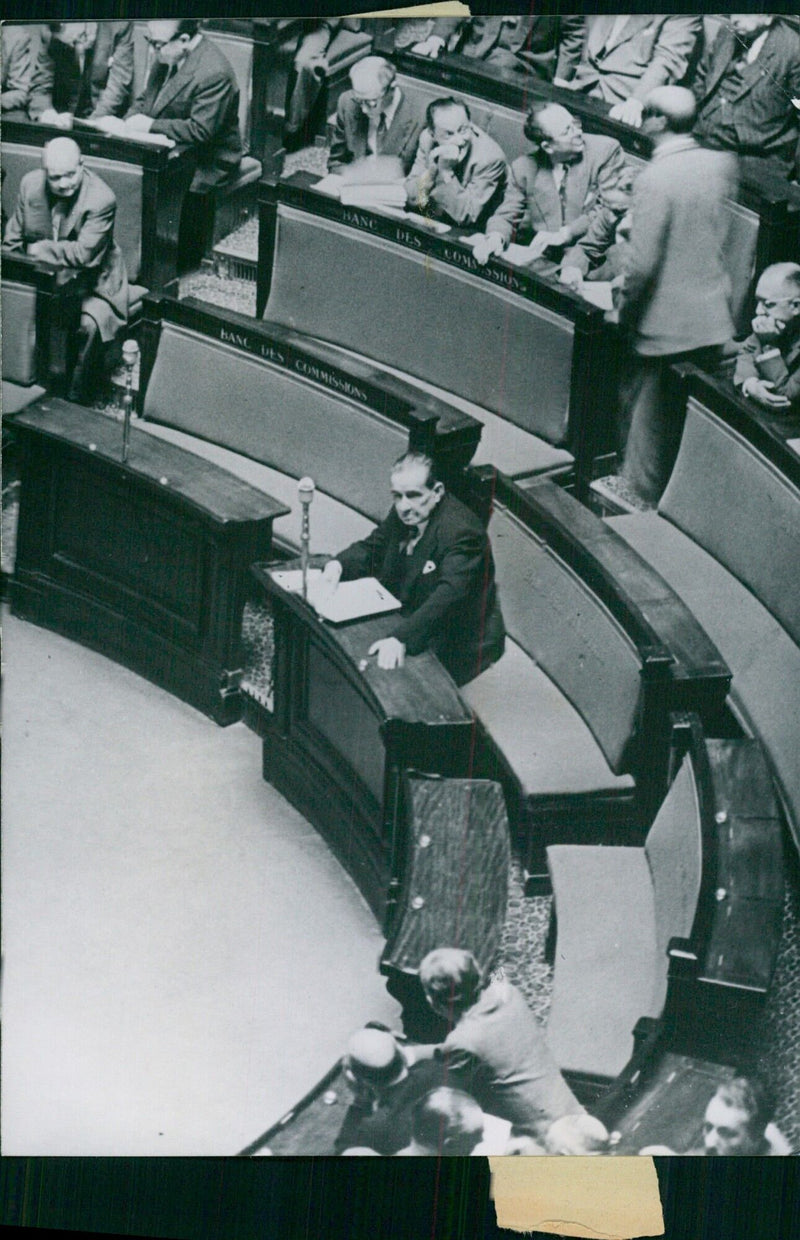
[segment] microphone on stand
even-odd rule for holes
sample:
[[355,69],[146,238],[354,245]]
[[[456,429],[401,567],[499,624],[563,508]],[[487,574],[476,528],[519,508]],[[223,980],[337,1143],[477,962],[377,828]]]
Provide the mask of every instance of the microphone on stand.
[[129,450],[131,417],[133,404],[133,372],[139,357],[139,347],[136,341],[128,338],[122,345],[122,353],[123,361],[126,371],[126,385],[123,400],[123,411],[124,415],[123,428],[122,457],[123,463],[127,461]]
[[302,589],[303,600],[307,600],[307,591],[310,533],[310,506],[314,498],[315,486],[313,479],[307,476],[300,479],[298,486],[298,496],[301,506],[302,515],[301,534],[301,555]]

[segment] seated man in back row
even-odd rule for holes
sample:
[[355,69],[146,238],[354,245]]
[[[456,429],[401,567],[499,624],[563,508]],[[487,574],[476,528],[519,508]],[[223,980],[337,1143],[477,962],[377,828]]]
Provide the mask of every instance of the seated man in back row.
[[399,157],[406,175],[410,169],[415,156],[422,124],[415,107],[397,84],[395,67],[382,57],[368,56],[355,63],[350,71],[352,89],[343,93],[339,99],[335,124],[328,161],[328,171],[335,173],[348,164],[371,155],[379,156],[386,155]]
[[463,226],[480,226],[503,197],[508,171],[506,157],[497,143],[471,121],[467,105],[451,97],[434,100],[426,110],[426,127],[421,134],[414,164],[405,184],[410,209]]
[[32,120],[66,129],[72,128],[73,118],[96,120],[104,116],[122,116],[129,106],[134,72],[133,22],[109,22],[51,22],[49,39],[43,41],[36,61],[31,88],[29,114]]
[[447,495],[430,456],[410,451],[396,461],[391,474],[393,509],[385,520],[365,539],[355,543],[324,566],[322,586],[332,591],[340,581],[375,575],[404,605],[391,635],[372,645],[368,654],[377,656],[378,666],[387,670],[402,666],[406,653],[413,655],[431,649],[459,686],[472,679],[503,655],[504,626],[496,591],[493,559],[487,534],[478,518],[454,497]]
[[77,361],[68,398],[82,402],[90,397],[99,341],[110,342],[128,319],[128,282],[124,258],[114,239],[116,196],[101,178],[84,166],[80,149],[70,137],[53,138],[43,149],[42,168],[29,171],[21,180],[16,208],[7,225],[3,240],[8,248],[25,251],[32,258],[85,273],[85,295],[83,299]]
[[788,415],[800,408],[800,264],[785,262],[771,265],[760,276],[756,289],[756,316],[752,322],[752,334],[740,344],[734,375],[734,385],[741,389],[742,395],[774,413]]

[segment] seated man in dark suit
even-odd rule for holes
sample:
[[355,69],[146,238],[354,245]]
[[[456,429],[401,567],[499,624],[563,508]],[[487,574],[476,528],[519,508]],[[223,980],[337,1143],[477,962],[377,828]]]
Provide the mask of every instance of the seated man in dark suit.
[[109,342],[128,319],[128,284],[124,258],[113,237],[117,199],[103,180],[83,165],[80,149],[70,137],[51,140],[43,149],[43,168],[30,171],[21,180],[16,208],[5,229],[4,244],[45,262],[85,272],[86,282],[82,313],[78,359],[73,373],[70,400],[85,400],[90,396],[98,341]]
[[2,25],[2,53],[0,57],[1,88],[0,103],[3,114],[18,113],[20,119],[24,119],[29,99],[34,57],[33,51],[36,39],[29,27],[5,22]]
[[423,454],[408,452],[396,462],[391,475],[393,508],[387,518],[365,539],[350,546],[324,567],[323,582],[331,590],[342,580],[375,576],[404,604],[391,636],[375,643],[368,653],[377,655],[378,666],[387,670],[402,666],[405,655],[431,649],[458,684],[464,684],[498,659],[504,649],[504,627],[496,592],[493,557],[485,529],[474,513],[445,491],[443,483],[436,478],[434,462]]
[[753,333],[740,344],[734,375],[734,384],[741,389],[742,395],[772,412],[789,414],[800,407],[800,266],[796,263],[778,263],[767,268],[760,277],[756,289],[756,316],[752,322]]
[[397,156],[408,174],[415,156],[423,121],[395,80],[396,72],[393,66],[383,58],[370,56],[357,62],[349,71],[353,89],[340,95],[328,162],[328,171],[336,172],[346,165],[369,155],[384,155]]
[[794,169],[800,123],[800,31],[788,21],[772,15],[751,13],[731,15],[722,25],[717,37],[702,59],[692,89],[698,104],[695,135],[703,144],[714,148],[734,151],[744,158],[742,172],[747,173],[749,164],[757,179],[767,160],[783,175],[791,176]]
[[[525,16],[477,16],[470,18],[443,18],[436,20],[421,40],[414,42],[411,49],[415,54],[436,57],[443,49],[505,69],[532,73],[545,80],[553,80],[558,55],[579,55],[582,44],[584,20],[583,16],[529,15]],[[402,21],[395,47],[407,46]],[[415,19],[408,19],[409,27]]]
[[199,20],[172,20],[148,21],[148,41],[156,53],[156,59],[143,89],[123,122],[105,117],[100,126],[109,132],[134,137],[140,134],[161,134],[173,141],[178,150],[191,149],[196,156],[197,164],[191,188],[194,193],[202,193],[235,177],[241,162],[242,144],[239,128],[239,90],[233,70],[224,55],[202,34]]
[[592,215],[597,211],[602,193],[614,187],[625,169],[624,153],[615,139],[599,135],[584,135],[581,123],[559,104],[543,101],[533,106],[527,115],[524,133],[534,145],[531,152],[514,161],[502,203],[486,224],[486,235],[475,244],[474,255],[482,264],[493,254],[498,254],[513,240],[521,244],[530,243],[531,260],[538,258],[548,249],[552,258],[586,232]]
[[122,116],[129,106],[133,79],[134,63],[133,22],[59,22],[50,24],[50,38],[42,41],[33,76],[29,109],[31,119],[69,129],[74,117],[95,119],[106,116]]
[[501,199],[506,184],[508,171],[505,155],[496,142],[471,122],[468,106],[453,97],[434,100],[427,108],[425,129],[421,133],[415,160],[405,184],[409,208],[464,226],[480,226]]

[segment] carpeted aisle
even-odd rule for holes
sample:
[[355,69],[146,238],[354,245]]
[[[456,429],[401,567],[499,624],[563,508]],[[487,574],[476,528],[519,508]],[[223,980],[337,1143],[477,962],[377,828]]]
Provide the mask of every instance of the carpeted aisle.
[[15,619],[4,608],[3,999],[2,1143],[4,1155],[233,1155],[294,1104],[340,1054],[350,1032],[368,1019],[397,1020],[397,1006],[386,994],[376,967],[382,941],[367,906],[313,829],[260,777],[260,742],[241,724],[225,730],[134,674],[82,647]]

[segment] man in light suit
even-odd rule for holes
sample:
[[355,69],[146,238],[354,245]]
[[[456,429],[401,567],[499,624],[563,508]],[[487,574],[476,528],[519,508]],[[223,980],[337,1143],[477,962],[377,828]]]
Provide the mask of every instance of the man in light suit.
[[426,113],[426,126],[420,137],[415,161],[405,184],[409,207],[462,226],[480,226],[502,199],[508,173],[506,158],[500,147],[483,130],[472,124],[467,105],[449,96],[431,102]]
[[[442,49],[504,69],[532,73],[545,80],[552,80],[559,54],[567,59],[580,55],[583,37],[584,18],[580,16],[530,15],[526,16],[477,16],[470,18],[443,18],[431,23],[431,29],[418,41],[411,40],[413,53],[434,57],[439,55]],[[409,45],[402,20],[394,45],[398,48]],[[415,19],[407,19],[408,28],[413,25]]]
[[736,192],[736,169],[734,156],[701,148],[690,133],[696,115],[692,92],[679,87],[661,87],[647,98],[643,131],[651,135],[656,146],[650,164],[639,174],[634,192],[631,234],[618,322],[629,335],[633,353],[627,368],[622,412],[631,416],[622,475],[629,488],[648,506],[657,503],[669,477],[683,432],[681,413],[670,398],[668,368],[682,358],[712,369],[721,359],[722,346],[733,339],[734,327],[730,306],[730,281],[721,255],[728,224],[725,200]]
[[410,171],[416,152],[423,120],[395,80],[395,68],[383,58],[370,56],[359,61],[349,70],[353,89],[340,95],[328,162],[328,172],[336,172],[351,162],[373,155],[386,155],[399,157],[406,174]]
[[35,38],[30,28],[23,25],[10,25],[4,21],[2,28],[2,53],[0,57],[0,70],[2,74],[0,104],[3,113],[19,112],[20,119],[24,119],[24,112],[28,103],[33,69]]
[[179,151],[189,149],[196,153],[197,165],[191,188],[193,192],[202,193],[235,177],[241,161],[242,147],[238,118],[239,92],[234,72],[223,54],[201,33],[199,20],[148,21],[148,41],[156,53],[156,59],[143,89],[124,121],[104,117],[99,124],[109,132],[132,136],[149,133],[162,134],[173,141]]
[[65,268],[78,269],[86,274],[85,295],[82,307],[78,362],[73,373],[70,399],[83,400],[89,396],[98,341],[109,342],[128,319],[128,281],[123,255],[113,239],[116,197],[102,179],[84,166],[80,150],[71,137],[51,140],[43,149],[42,168],[30,171],[22,179],[15,209],[5,229],[4,244],[12,249],[25,251],[29,256]]
[[697,16],[633,15],[587,17],[582,52],[578,54],[570,47],[562,48],[556,72],[556,83],[599,96],[612,105],[610,117],[637,127],[641,125],[643,102],[648,93],[659,86],[680,82],[686,75],[702,30],[702,18]]
[[42,42],[34,70],[29,108],[31,118],[42,123],[70,129],[73,117],[95,119],[105,116],[122,116],[129,107],[134,67],[133,22],[60,22],[51,24],[49,40]]
[[503,202],[486,224],[486,235],[474,247],[475,258],[484,264],[492,254],[499,254],[512,240],[524,245],[534,233],[530,248],[532,261],[548,250],[554,259],[586,232],[592,215],[599,207],[603,192],[614,188],[626,168],[621,145],[614,139],[600,135],[583,135],[581,123],[559,104],[541,101],[530,109],[525,124],[525,136],[535,144],[531,152],[514,161]]
[[476,516],[455,498],[446,494],[443,483],[436,478],[434,462],[423,454],[408,452],[396,462],[391,475],[393,508],[385,520],[365,539],[350,546],[324,567],[322,589],[335,589],[340,580],[349,580],[375,575],[403,605],[392,634],[372,645],[368,654],[377,656],[378,666],[387,670],[402,666],[406,653],[413,655],[431,649],[459,686],[466,683],[499,658],[504,649],[504,627],[495,585],[494,564],[487,533]]

